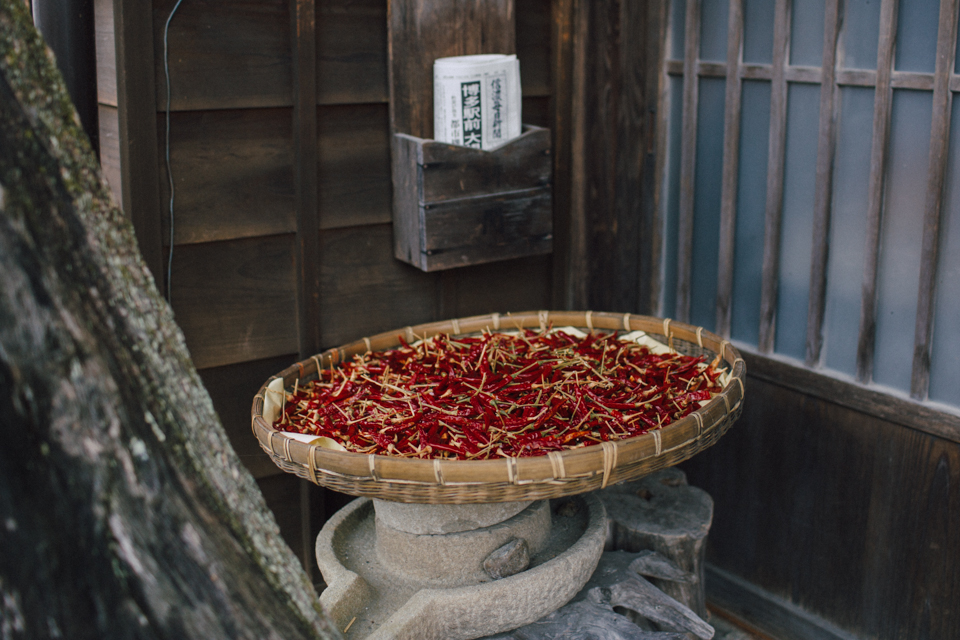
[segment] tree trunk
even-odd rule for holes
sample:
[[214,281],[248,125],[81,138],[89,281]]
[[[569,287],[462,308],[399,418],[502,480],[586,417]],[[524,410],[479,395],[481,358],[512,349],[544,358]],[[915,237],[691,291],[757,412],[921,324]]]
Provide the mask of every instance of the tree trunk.
[[0,0],[0,436],[0,638],[339,638],[297,560],[281,540],[277,526],[253,480],[234,453],[189,357],[182,335],[139,254],[131,225],[110,195],[49,53],[31,24],[23,0]]

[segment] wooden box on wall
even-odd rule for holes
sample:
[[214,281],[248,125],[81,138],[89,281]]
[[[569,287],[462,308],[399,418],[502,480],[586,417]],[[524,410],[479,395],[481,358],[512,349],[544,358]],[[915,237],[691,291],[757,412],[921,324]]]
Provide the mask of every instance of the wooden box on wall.
[[393,181],[394,185],[394,256],[427,272],[547,253],[552,252],[551,145],[549,129],[527,125],[520,136],[496,150],[488,151],[434,141],[400,133],[394,135]]

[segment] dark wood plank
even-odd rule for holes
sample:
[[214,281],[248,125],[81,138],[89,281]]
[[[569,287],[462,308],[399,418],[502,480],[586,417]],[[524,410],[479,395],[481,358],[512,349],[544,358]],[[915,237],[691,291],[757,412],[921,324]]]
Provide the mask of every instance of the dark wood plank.
[[920,400],[926,399],[929,387],[931,350],[935,297],[944,179],[949,153],[950,125],[952,109],[952,94],[949,89],[949,77],[952,68],[957,41],[957,22],[958,0],[944,0],[940,8],[930,145],[923,228],[920,275],[911,381],[911,397]]
[[646,39],[648,14],[643,3],[617,1],[614,6],[617,51],[609,84],[616,89],[612,112],[613,138],[606,141],[594,141],[604,147],[615,148],[613,186],[608,207],[611,211],[606,222],[594,226],[592,253],[594,269],[591,280],[590,308],[604,308],[636,313],[640,311],[641,275],[644,238],[642,234],[643,202],[639,196],[644,181],[647,129],[650,125],[647,115],[646,76],[648,72]]
[[536,240],[539,247],[542,240],[549,240],[548,245],[552,245],[552,212],[549,188],[540,188],[511,193],[471,197],[424,206],[423,250],[427,255],[428,261],[437,264],[447,264],[446,260],[453,260],[453,264],[459,266],[471,263],[463,261],[461,254],[477,252],[488,255],[481,261],[488,262],[503,251],[514,251],[507,248],[520,242]]
[[387,0],[325,0],[317,5],[317,102],[322,105],[387,103],[389,95],[387,77]]
[[[192,0],[181,5],[170,23],[168,42],[171,83],[172,110],[187,110],[290,106],[292,102],[292,72],[289,0],[238,0],[228,3],[211,0]],[[177,0],[159,0],[153,4],[154,56],[157,67],[148,77],[156,79],[157,111],[165,108],[165,82],[163,66],[163,28]]]
[[119,126],[119,116],[117,107],[101,104],[98,110],[100,157],[101,166],[104,176],[114,195],[115,200],[119,203],[123,200],[122,189]]
[[97,66],[97,94],[99,103],[117,107],[117,74],[113,0],[94,0],[95,42]]
[[[524,97],[543,97],[551,95],[551,0],[528,0],[515,3],[516,52],[520,63],[522,90]],[[536,124],[524,117],[523,123]]]
[[173,263],[173,307],[196,366],[204,368],[268,358],[298,351],[294,234],[176,247]]
[[115,1],[113,5],[116,46],[116,67],[121,70],[117,76],[118,112],[123,210],[132,220],[141,252],[160,289],[164,290],[166,279],[166,261],[163,251],[164,241],[161,228],[161,204],[159,190],[158,137],[154,75],[153,41],[154,25],[151,13],[139,10],[129,3]]
[[282,473],[260,446],[251,432],[251,407],[254,396],[265,381],[298,360],[297,352],[277,357],[203,369],[199,373],[234,449],[248,470],[257,478]]
[[486,195],[549,186],[551,178],[550,131],[545,129],[527,129],[522,136],[493,151],[485,151],[461,146],[429,141],[423,144],[421,155],[422,161],[422,202],[432,204],[465,197]]
[[721,615],[745,622],[755,634],[761,637],[788,638],[795,640],[855,640],[852,635],[825,620],[806,611],[801,607],[774,595],[735,575],[708,563],[706,569],[706,582],[707,594],[711,610],[721,609]]
[[388,106],[384,104],[320,107],[318,112],[320,228],[327,229],[391,222],[392,195]]
[[749,375],[742,418],[716,445],[684,464],[691,485],[708,488],[716,504],[708,558],[711,563],[832,624],[854,637],[908,637],[953,638],[960,634],[960,613],[953,605],[960,597],[960,578],[954,570],[960,549],[955,543],[960,524],[960,504],[954,499],[960,488],[960,448],[957,443],[930,436],[832,403],[812,400],[809,396],[754,377]]
[[533,309],[548,309],[551,304],[551,291],[543,283],[549,283],[551,272],[551,258],[547,256],[534,256],[457,269],[457,285],[452,292],[451,299],[447,300],[447,312],[441,317],[466,317],[494,313],[518,312]]
[[316,9],[315,0],[290,0],[294,92],[293,127],[294,178],[296,197],[295,205],[297,230],[296,251],[296,269],[299,351],[302,359],[319,352],[321,343],[320,304],[320,260],[318,243],[319,225],[318,196],[318,159]]
[[542,127],[547,129],[551,129],[552,100],[552,96],[529,96],[522,99],[522,121],[524,124]]
[[386,224],[342,229],[321,231],[321,290],[324,302],[321,308],[321,320],[324,331],[324,347],[331,347],[384,331],[436,320],[436,300],[437,274],[429,274],[393,258],[391,248],[393,240],[392,225]]
[[737,197],[739,170],[739,152],[742,85],[739,70],[742,58],[743,24],[743,0],[730,0],[728,14],[726,80],[724,124],[724,135],[721,200],[717,296],[717,311],[716,332],[723,337],[730,337],[732,309],[731,305],[734,275],[734,260],[737,208]]
[[393,229],[393,237],[394,257],[410,264],[418,264],[423,250],[420,229],[419,213],[413,216],[413,212],[419,212],[420,204],[419,200],[418,167],[422,150],[422,140],[411,136],[397,134],[392,137],[392,158],[393,210],[404,214],[394,216]]
[[652,125],[648,131],[646,163],[650,170],[645,173],[647,181],[644,188],[646,213],[649,227],[647,250],[649,254],[649,264],[647,275],[641,282],[641,313],[660,316],[666,315],[663,308],[663,255],[665,251],[663,192],[667,153],[668,118],[669,114],[668,102],[666,63],[667,3],[649,3],[648,8],[648,47],[648,87],[647,91],[649,115]]
[[[184,112],[171,114],[171,169],[175,180],[174,241],[176,245],[208,242],[292,232],[296,230],[296,209],[291,108]],[[159,160],[161,199],[167,204],[169,196],[169,184],[161,145]],[[163,237],[169,237],[169,217],[163,215]],[[164,117],[160,115],[158,127],[162,130]]]
[[588,48],[591,24],[589,3],[578,2],[573,6],[571,96],[569,187],[569,212],[568,241],[566,245],[566,259],[565,308],[582,309],[587,308],[587,278],[588,258],[586,241],[588,226],[586,167],[586,152],[588,141],[586,110],[582,106],[588,98]]
[[825,20],[822,57],[823,65],[823,83],[821,87],[818,132],[818,145],[815,184],[813,232],[805,359],[808,366],[813,366],[820,362],[823,339],[822,331],[826,296],[827,261],[829,253],[829,234],[831,214],[832,184],[836,146],[836,125],[839,107],[835,82],[839,28],[840,0],[827,0],[825,7]]
[[388,21],[390,59],[389,77],[392,131],[432,139],[433,125],[433,61],[440,57],[489,53],[515,53],[514,0],[451,0],[443,2],[435,0],[391,0],[389,4]]
[[877,81],[875,95],[867,213],[865,255],[857,355],[857,377],[862,383],[872,379],[876,326],[877,280],[879,260],[880,237],[886,162],[892,104],[892,90],[890,86],[890,76],[893,60],[897,15],[897,0],[882,0],[880,22],[881,27],[877,66]]
[[572,129],[574,119],[573,102],[574,70],[573,65],[574,45],[574,0],[556,0],[551,3],[551,73],[553,97],[551,101],[549,126],[553,135],[554,217],[554,240],[552,289],[553,295],[552,308],[574,308],[572,291],[573,281],[571,270],[572,251],[575,240],[572,234],[572,220],[573,212],[571,199]]
[[689,0],[686,5],[685,26],[685,57],[683,67],[683,94],[678,235],[677,266],[677,288],[675,317],[682,322],[689,321],[692,289],[692,254],[693,238],[698,96],[698,78],[696,72],[700,41],[700,0]]
[[764,244],[760,309],[759,348],[760,352],[772,352],[774,348],[776,324],[777,296],[780,271],[780,235],[783,207],[784,175],[786,148],[787,87],[785,73],[789,50],[790,18],[790,0],[776,0],[773,54],[773,77],[771,81],[771,100],[764,233]]

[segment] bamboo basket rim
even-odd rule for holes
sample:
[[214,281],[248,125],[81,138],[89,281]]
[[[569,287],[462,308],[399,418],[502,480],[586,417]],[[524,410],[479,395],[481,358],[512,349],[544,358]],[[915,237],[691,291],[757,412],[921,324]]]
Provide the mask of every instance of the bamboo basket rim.
[[[745,362],[731,342],[698,326],[666,319],[630,314],[587,311],[532,311],[519,313],[482,315],[416,325],[371,336],[323,352],[296,363],[268,379],[254,397],[251,413],[253,434],[274,462],[283,470],[344,493],[404,502],[453,503],[502,502],[572,495],[632,479],[684,460],[717,441],[740,415],[744,394]],[[401,336],[409,342],[443,333],[455,335],[528,328],[544,330],[550,327],[574,326],[592,332],[597,330],[644,331],[680,351],[684,349],[719,355],[729,368],[728,383],[707,405],[658,430],[630,438],[530,457],[478,460],[421,459],[338,451],[300,442],[273,428],[263,417],[264,398],[269,384],[280,377],[286,391],[297,381],[315,380],[318,368],[330,368],[355,355],[399,346]]]

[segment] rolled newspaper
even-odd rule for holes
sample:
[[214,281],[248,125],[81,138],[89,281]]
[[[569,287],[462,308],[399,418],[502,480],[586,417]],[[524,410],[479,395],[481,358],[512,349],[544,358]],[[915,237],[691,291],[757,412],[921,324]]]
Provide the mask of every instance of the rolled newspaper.
[[480,149],[493,150],[521,134],[521,90],[518,60],[515,55],[488,54],[442,58],[434,62],[434,140]]

